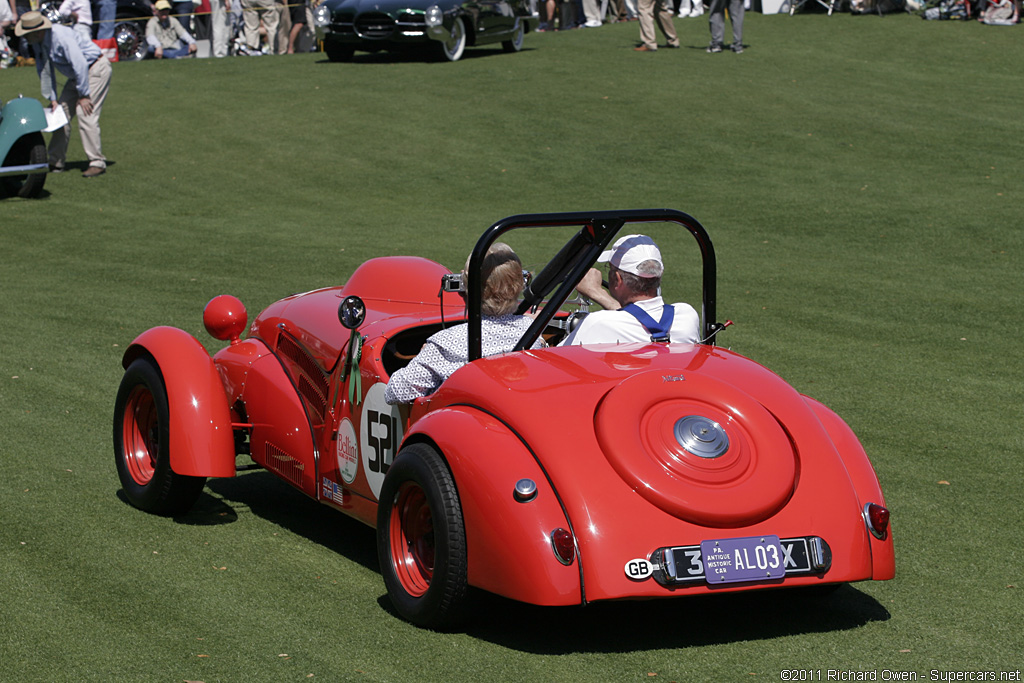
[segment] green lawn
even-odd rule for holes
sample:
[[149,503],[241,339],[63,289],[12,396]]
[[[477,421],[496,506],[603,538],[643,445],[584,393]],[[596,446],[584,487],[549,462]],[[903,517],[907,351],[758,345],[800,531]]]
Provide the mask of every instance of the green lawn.
[[[806,13],[794,17],[747,14],[744,55],[707,55],[707,22],[677,19],[684,50],[636,54],[637,24],[528,36],[522,54],[473,48],[455,65],[360,54],[352,64],[328,64],[320,55],[117,65],[102,121],[109,172],[95,181],[79,178],[84,159],[76,131],[66,173],[49,177],[42,200],[0,199],[0,578],[0,679],[15,681],[442,681],[453,680],[656,681],[779,680],[782,669],[861,671],[915,673],[919,680],[950,680],[948,671],[1014,672],[1024,668],[1024,560],[1022,294],[1022,29],[953,22]],[[898,576],[891,582],[848,586],[821,600],[780,592],[553,610],[488,600],[481,621],[454,635],[419,631],[392,615],[376,565],[373,531],[307,499],[263,471],[211,482],[193,514],[168,520],[131,509],[119,493],[111,446],[111,418],[124,347],[149,326],[174,324],[217,349],[201,325],[202,306],[221,292],[240,296],[252,315],[286,294],[343,282],[364,259],[387,254],[418,254],[458,267],[485,227],[514,212],[673,207],[697,216],[715,240],[719,265],[719,317],[737,322],[718,341],[768,366],[842,415],[858,433],[877,470],[893,514]],[[663,243],[671,269],[667,296],[691,298],[689,243]],[[4,70],[0,97],[39,96],[34,69]]]

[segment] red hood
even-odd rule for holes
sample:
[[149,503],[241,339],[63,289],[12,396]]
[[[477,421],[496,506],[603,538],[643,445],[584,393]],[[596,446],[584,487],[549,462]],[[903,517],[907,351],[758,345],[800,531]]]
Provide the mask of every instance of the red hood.
[[[278,334],[282,328],[299,340],[325,370],[330,371],[351,335],[338,320],[338,308],[345,296],[358,295],[366,302],[366,319],[358,332],[367,337],[388,336],[397,331],[416,325],[441,321],[438,295],[442,275],[451,272],[439,263],[417,257],[383,257],[368,261],[358,268],[344,286],[328,288],[291,296],[270,305],[253,320],[249,330],[249,335],[263,339],[271,348],[275,348]],[[464,304],[457,294],[444,294],[445,318],[450,321],[464,316]]]

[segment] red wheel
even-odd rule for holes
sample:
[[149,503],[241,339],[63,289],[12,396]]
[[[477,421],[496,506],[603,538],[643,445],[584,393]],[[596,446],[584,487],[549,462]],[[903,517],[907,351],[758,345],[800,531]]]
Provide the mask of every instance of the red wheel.
[[195,503],[205,483],[205,478],[179,475],[171,469],[169,450],[169,411],[166,390],[162,376],[154,361],[148,358],[139,358],[128,367],[122,380],[115,404],[113,435],[116,467],[123,491],[131,504],[143,510],[158,514],[176,514],[185,512]]
[[390,531],[391,552],[397,577],[404,590],[413,597],[421,597],[429,589],[434,569],[435,553],[432,517],[425,493],[420,486],[412,482],[406,482],[401,488],[392,510]]
[[462,615],[467,589],[467,568],[465,534],[461,508],[454,481],[445,461],[435,449],[423,444],[415,444],[402,450],[391,465],[382,487],[378,510],[378,554],[382,573],[389,596],[397,612],[404,618],[417,625],[438,629],[453,625]]
[[128,471],[134,481],[141,486],[148,484],[152,479],[155,471],[156,459],[160,444],[160,424],[152,392],[144,385],[137,385],[132,390],[127,400],[122,419],[123,454]]

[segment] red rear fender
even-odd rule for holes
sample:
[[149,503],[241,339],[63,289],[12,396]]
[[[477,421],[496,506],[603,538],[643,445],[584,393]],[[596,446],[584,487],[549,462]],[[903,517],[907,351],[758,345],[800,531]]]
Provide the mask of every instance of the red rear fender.
[[[562,565],[553,553],[549,535],[557,528],[570,528],[556,494],[533,456],[516,435],[494,417],[465,405],[435,411],[416,422],[404,442],[432,441],[447,460],[456,483],[465,521],[468,553],[468,577],[471,585],[514,599],[540,605],[578,605],[582,600],[578,557],[568,566]],[[518,502],[513,495],[516,484],[520,479],[531,479],[537,485],[537,496],[528,502]]]
[[[885,506],[885,500],[875,472],[865,451],[851,428],[834,412],[819,402],[808,397],[803,398],[814,412],[832,440],[841,458],[852,483],[861,507],[869,503]],[[895,574],[894,549],[891,528],[885,538],[880,539],[867,532],[870,543],[872,562],[872,577],[875,581],[892,579]]]
[[169,427],[170,461],[173,471],[181,475],[209,477],[231,477],[235,475],[235,447],[230,414],[224,388],[213,361],[199,341],[179,328],[157,327],[146,331],[135,339],[125,352],[122,363],[126,369],[137,358],[147,355],[156,362],[166,386],[170,423]]

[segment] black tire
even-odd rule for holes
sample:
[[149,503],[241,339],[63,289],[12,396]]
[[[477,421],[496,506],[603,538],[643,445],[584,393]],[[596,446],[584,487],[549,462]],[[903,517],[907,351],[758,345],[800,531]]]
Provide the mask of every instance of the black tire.
[[505,52],[511,53],[520,51],[522,48],[525,31],[523,23],[518,17],[516,20],[516,26],[512,38],[502,42],[502,46]]
[[468,40],[464,20],[460,17],[456,17],[453,24],[450,40],[443,42],[437,43],[437,50],[441,59],[452,62],[457,61],[463,56]]
[[351,62],[354,56],[355,48],[343,45],[329,44],[325,44],[325,52],[329,60],[333,62]]
[[157,364],[147,356],[133,361],[126,371],[119,388],[115,404],[113,428],[113,438],[116,466],[122,488],[129,502],[135,507],[154,514],[171,515],[187,512],[196,502],[205,484],[205,477],[186,476],[177,474],[171,469],[169,447],[169,412],[166,388]]
[[464,617],[467,600],[467,552],[462,511],[455,483],[445,461],[436,450],[426,444],[414,444],[401,450],[390,467],[382,486],[377,517],[377,543],[380,566],[389,597],[399,615],[413,624],[441,631],[456,624]]
[[[2,165],[5,166],[19,166],[33,164],[47,164],[47,149],[42,133],[36,132],[24,136],[14,143]],[[40,195],[44,186],[47,174],[45,171],[37,173],[0,178],[3,183],[5,193],[25,198],[35,198]]]

